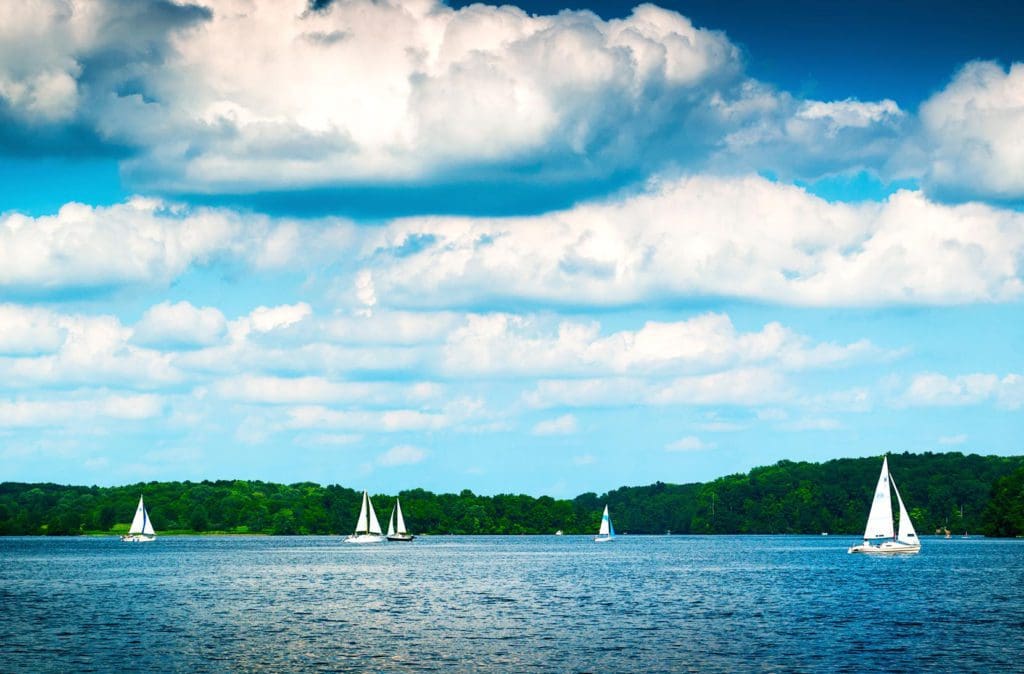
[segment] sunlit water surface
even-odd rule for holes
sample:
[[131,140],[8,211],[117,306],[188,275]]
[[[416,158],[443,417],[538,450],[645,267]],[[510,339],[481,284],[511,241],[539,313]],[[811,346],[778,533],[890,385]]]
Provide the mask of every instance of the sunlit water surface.
[[1024,671],[1024,541],[974,539],[925,539],[922,554],[892,559],[846,554],[851,537],[757,537],[621,536],[612,544],[595,545],[588,537],[423,537],[410,544],[346,545],[338,537],[162,537],[152,544],[126,545],[112,538],[0,538],[0,672],[92,671],[339,671],[664,672],[687,671]]

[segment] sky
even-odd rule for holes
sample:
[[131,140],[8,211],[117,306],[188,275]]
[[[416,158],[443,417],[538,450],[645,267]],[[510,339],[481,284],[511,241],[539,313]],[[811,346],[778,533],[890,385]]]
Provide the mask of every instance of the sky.
[[447,4],[430,0],[195,0],[34,0],[0,7],[0,480],[116,485],[153,480],[253,479],[329,483],[393,493],[406,488],[565,496],[631,485],[704,481],[784,459],[814,461],[908,451],[1024,454],[1024,10],[1012,2],[746,2]]

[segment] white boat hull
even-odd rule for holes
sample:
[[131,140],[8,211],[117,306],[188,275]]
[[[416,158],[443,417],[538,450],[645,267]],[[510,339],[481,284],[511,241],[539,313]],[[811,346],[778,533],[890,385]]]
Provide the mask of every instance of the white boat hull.
[[371,534],[361,534],[357,535],[353,534],[345,538],[344,542],[354,544],[364,544],[381,543],[385,541],[385,537],[383,535]]
[[387,536],[387,540],[393,542],[409,542],[414,540],[415,536],[406,534],[392,534]]
[[155,535],[141,534],[133,534],[129,535],[122,535],[120,538],[121,542],[142,543],[155,541]]
[[598,536],[593,539],[595,543],[600,543],[611,542],[615,540],[614,537],[606,536]]
[[913,545],[890,541],[888,541],[876,546],[869,543],[865,543],[853,546],[848,549],[849,554],[859,553],[872,554],[915,554],[919,552],[921,547],[920,545]]

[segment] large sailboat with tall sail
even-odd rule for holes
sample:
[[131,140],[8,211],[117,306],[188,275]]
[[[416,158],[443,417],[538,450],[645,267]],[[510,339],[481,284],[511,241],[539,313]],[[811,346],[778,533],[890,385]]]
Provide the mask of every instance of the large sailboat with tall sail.
[[593,540],[598,543],[614,541],[615,537],[614,528],[610,518],[608,506],[606,505],[603,513],[598,535]]
[[401,542],[408,542],[413,540],[415,536],[408,533],[399,500],[396,496],[395,505],[391,514],[386,537],[388,541]]
[[345,539],[345,543],[354,543],[359,544],[383,542],[385,540],[378,520],[367,492],[365,490],[362,497],[362,504],[354,533]]
[[120,536],[121,542],[134,542],[138,543],[154,541],[156,537],[154,529],[145,507],[142,494],[140,497],[134,517],[127,534]]
[[[903,501],[889,471],[887,457],[885,457],[875,491],[862,543],[849,548],[847,553],[892,554],[911,554],[919,552],[921,545]],[[899,530],[895,532],[891,499],[891,492],[895,493],[899,511]]]

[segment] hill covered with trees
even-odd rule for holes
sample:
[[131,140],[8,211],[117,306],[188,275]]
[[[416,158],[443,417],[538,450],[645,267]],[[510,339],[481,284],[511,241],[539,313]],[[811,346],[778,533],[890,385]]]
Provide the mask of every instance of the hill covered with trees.
[[[481,496],[464,489],[460,494],[437,494],[417,488],[399,493],[406,519],[415,533],[498,534],[594,533],[604,504],[610,505],[617,531],[633,533],[861,533],[880,466],[880,457],[834,460],[819,464],[787,461],[703,483],[679,484],[658,483],[639,487],[623,487],[601,495],[586,492],[570,500],[507,494]],[[256,481],[151,482],[115,487],[64,486],[53,484],[0,483],[0,535],[66,535],[125,532],[141,492],[158,533],[342,534],[350,532],[358,514],[361,492],[337,485],[322,486],[309,482],[287,485]],[[1024,535],[1024,457],[905,453],[890,455],[891,469],[919,533],[946,529],[1006,536]],[[382,523],[393,506],[393,495],[372,495]]]

